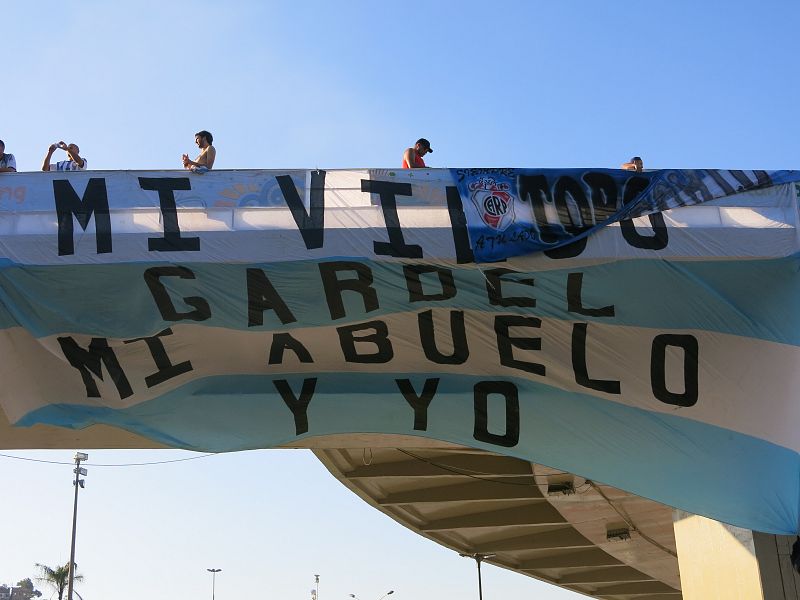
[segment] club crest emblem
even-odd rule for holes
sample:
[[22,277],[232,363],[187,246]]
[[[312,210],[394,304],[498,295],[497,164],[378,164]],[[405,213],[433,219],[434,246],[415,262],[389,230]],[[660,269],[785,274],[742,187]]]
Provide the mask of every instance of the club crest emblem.
[[503,231],[515,221],[513,201],[514,197],[510,192],[510,185],[505,182],[499,182],[492,178],[482,178],[469,184],[472,201],[485,224],[497,231]]

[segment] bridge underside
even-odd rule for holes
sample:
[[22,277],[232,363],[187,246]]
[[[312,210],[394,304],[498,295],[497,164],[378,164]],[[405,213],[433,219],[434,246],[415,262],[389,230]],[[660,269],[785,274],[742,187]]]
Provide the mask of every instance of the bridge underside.
[[[417,437],[365,434],[305,438],[291,447],[310,448],[333,475],[363,500],[415,532],[459,553],[496,554],[485,561],[596,598],[611,600],[680,600],[681,594],[671,508],[580,477],[521,460]],[[108,426],[93,426],[80,431],[39,425],[29,428],[12,428],[0,410],[0,438],[6,448],[159,448],[153,441]],[[629,530],[630,540],[608,541],[608,529]],[[571,481],[575,494],[548,493],[548,485],[560,490]]]
[[[608,600],[677,600],[682,598],[671,508],[574,475],[529,462],[472,449],[443,445],[423,447],[314,448],[314,453],[335,477],[361,498],[396,521],[431,540],[460,553],[495,554],[485,561],[577,592]],[[630,539],[608,541],[608,531],[627,532]],[[561,493],[572,485],[574,493]]]

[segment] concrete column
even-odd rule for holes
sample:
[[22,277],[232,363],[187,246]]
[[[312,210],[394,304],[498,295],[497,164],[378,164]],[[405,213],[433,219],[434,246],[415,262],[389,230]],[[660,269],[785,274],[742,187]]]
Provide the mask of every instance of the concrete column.
[[676,510],[673,516],[673,521],[677,550],[683,600],[766,600],[762,592],[760,572],[751,531],[727,525],[707,518]]
[[673,517],[683,600],[800,600],[800,577],[791,566],[789,557],[795,536],[777,536],[735,527],[675,509]]
[[795,571],[790,562],[791,548],[797,538],[793,536],[782,536],[757,532],[753,532],[755,547],[761,573],[762,586],[764,600],[800,600],[800,575]]

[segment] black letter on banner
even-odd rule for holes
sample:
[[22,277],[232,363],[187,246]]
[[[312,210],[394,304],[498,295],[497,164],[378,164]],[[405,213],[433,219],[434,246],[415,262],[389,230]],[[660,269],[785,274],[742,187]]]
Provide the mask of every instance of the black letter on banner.
[[79,197],[68,180],[53,180],[53,186],[58,224],[58,256],[74,254],[73,227],[73,214],[84,232],[93,214],[95,218],[96,246],[97,253],[108,253],[112,252],[111,224],[105,180],[101,178],[90,178],[82,198]]
[[125,345],[139,341],[144,341],[148,348],[155,363],[159,370],[153,374],[145,377],[145,382],[148,388],[153,387],[170,379],[193,370],[192,365],[190,361],[185,361],[174,366],[168,358],[163,342],[158,338],[174,334],[170,327],[153,336],[149,337],[136,338],[124,341]]
[[418,320],[421,342],[426,358],[437,364],[462,364],[469,358],[469,351],[464,322],[464,311],[450,311],[450,323],[453,352],[450,356],[440,353],[436,345],[435,332],[433,321],[433,311],[429,310],[418,314]]
[[300,398],[296,398],[287,380],[274,380],[273,384],[292,413],[294,418],[296,431],[296,435],[308,432],[308,424],[307,409],[314,393],[317,380],[316,378],[303,379],[302,388]]
[[[699,368],[699,352],[697,339],[693,335],[662,334],[655,337],[652,343],[651,360],[651,385],[654,396],[658,400],[671,405],[689,407],[696,404],[699,394],[698,378]],[[666,388],[666,348],[669,346],[679,347],[684,349],[684,392],[680,394],[671,392]]]
[[757,183],[756,185],[760,187],[764,186],[768,186],[772,185],[772,181],[767,171],[761,170],[755,170],[753,171],[757,178]]
[[200,251],[200,237],[183,238],[181,234],[178,222],[176,204],[174,196],[174,190],[191,190],[190,178],[148,178],[138,177],[141,189],[158,192],[160,207],[163,218],[164,238],[148,238],[148,250],[161,252],[180,251]]
[[[554,193],[554,201],[560,222],[568,235],[575,236],[585,231],[593,226],[593,214],[581,184],[568,176],[561,176],[556,183]],[[554,259],[572,258],[582,254],[587,244],[587,237],[579,239],[545,252],[548,257]],[[579,209],[581,223],[576,223],[573,219],[567,203],[567,194],[569,194]]]
[[119,363],[117,357],[105,338],[92,338],[88,350],[81,348],[71,336],[57,338],[63,352],[70,365],[79,370],[86,388],[87,397],[102,397],[92,374],[103,381],[102,366],[104,364],[119,394],[121,399],[131,396],[133,392],[126,376]]
[[411,184],[405,183],[365,180],[361,180],[361,191],[379,194],[386,227],[389,239],[389,243],[373,241],[373,245],[375,254],[407,258],[421,258],[423,254],[420,245],[409,245],[405,243],[398,216],[395,195],[412,196]]
[[721,175],[718,170],[714,169],[708,169],[704,171],[715,181],[715,182],[722,190],[724,195],[731,195],[735,193],[734,189]]
[[616,183],[612,177],[605,173],[589,172],[584,174],[582,178],[591,189],[591,200],[595,218],[595,223],[599,224],[612,217],[619,207],[619,193]]
[[586,355],[587,323],[574,323],[572,337],[572,364],[576,382],[580,385],[587,388],[611,394],[621,394],[620,381],[610,380],[591,379],[588,374]]
[[409,379],[397,379],[395,380],[399,388],[405,399],[414,411],[414,430],[418,430],[423,431],[427,430],[427,410],[437,390],[439,379],[437,378],[425,379],[423,390],[421,395],[417,396],[415,389]]
[[751,180],[743,171],[739,170],[729,170],[728,172],[735,178],[740,185],[737,191],[741,192],[742,191],[755,187],[756,183]]
[[178,321],[184,319],[199,321],[208,320],[211,316],[211,310],[206,300],[199,296],[185,297],[181,300],[185,303],[196,310],[182,313],[178,313],[165,287],[160,281],[160,277],[178,277],[182,279],[195,279],[194,273],[186,267],[171,266],[167,267],[154,267],[147,269],[144,273],[144,278],[164,321]]
[[263,311],[273,309],[283,325],[296,322],[296,318],[276,290],[267,276],[260,268],[247,268],[248,317],[248,327],[263,325]]
[[502,365],[522,370],[543,376],[545,375],[545,365],[515,359],[513,355],[513,348],[516,347],[525,350],[541,350],[541,338],[522,338],[509,336],[509,328],[514,327],[527,327],[540,328],[541,320],[535,317],[529,317],[513,315],[500,315],[495,317],[495,330],[500,361]]
[[[520,296],[504,297],[501,289],[502,276],[508,274],[523,274],[506,268],[495,268],[484,271],[484,275],[486,279],[486,287],[489,300],[491,305],[496,306],[509,307],[513,306],[526,307],[536,307],[536,299],[534,298]],[[505,281],[533,287],[534,285],[534,278],[523,278],[521,279],[513,279]]]
[[[388,336],[388,327],[383,321],[372,321],[364,323],[337,328],[341,348],[345,358],[346,362],[357,363],[387,363],[394,357],[393,349]],[[377,348],[376,352],[369,354],[359,354],[356,349],[356,342],[374,344]],[[354,334],[358,331],[372,330],[374,333],[356,338]]]
[[611,317],[615,316],[615,305],[610,305],[600,308],[588,308],[583,306],[582,301],[582,287],[583,273],[568,273],[567,289],[568,311],[582,315],[600,317]]
[[307,212],[290,175],[275,176],[277,181],[289,209],[298,228],[307,249],[322,248],[324,239],[324,213],[325,209],[324,194],[326,171],[317,170],[311,172],[310,206]]
[[[329,310],[332,319],[338,319],[346,316],[342,295],[342,291],[349,290],[359,293],[364,301],[365,312],[370,312],[379,309],[377,293],[371,286],[373,281],[372,272],[367,265],[357,262],[342,261],[338,262],[319,263],[319,268]],[[357,279],[339,280],[336,274],[340,271],[356,271]]]
[[[652,237],[639,234],[635,227],[632,219],[621,220],[620,225],[623,238],[632,247],[649,250],[660,250],[666,247],[668,243],[668,233],[663,216],[660,212],[647,215],[654,233]],[[623,204],[627,205],[634,201],[638,195],[644,191],[649,185],[649,180],[641,177],[632,177],[627,181],[623,197]]]
[[587,238],[585,237],[559,247],[543,251],[547,257],[555,260],[560,259],[573,258],[580,255],[584,251],[587,244]]
[[545,211],[545,202],[552,202],[552,198],[546,177],[543,175],[520,175],[518,178],[518,190],[521,201],[531,201],[532,211],[535,223],[539,231],[541,242],[547,244],[552,244],[556,242],[558,238],[555,227],[548,223]]
[[274,334],[272,343],[270,349],[268,364],[282,364],[285,351],[289,350],[293,351],[302,363],[313,363],[313,359],[305,346],[288,333],[283,332]]
[[446,186],[446,195],[448,210],[456,253],[457,264],[474,263],[474,255],[470,245],[467,223],[460,195],[456,186]]
[[[498,381],[482,381],[475,384],[474,389],[474,409],[475,413],[474,432],[474,439],[484,442],[505,447],[512,447],[518,444],[520,432],[520,421],[518,391],[516,386],[512,382]],[[499,394],[505,397],[506,416],[505,433],[501,435],[488,432],[488,398],[489,394]]]
[[[585,192],[581,183],[568,176],[561,176],[556,182],[554,192],[554,200],[560,222],[571,235],[576,235],[595,225],[594,214],[588,202]],[[571,197],[579,212],[579,222],[575,220],[567,202],[567,196]]]
[[[452,271],[450,269],[428,265],[405,265],[403,269],[410,302],[427,301],[438,301],[447,300],[455,297],[457,292]],[[425,294],[422,284],[420,276],[426,273],[436,273],[441,289],[441,293],[433,294]]]

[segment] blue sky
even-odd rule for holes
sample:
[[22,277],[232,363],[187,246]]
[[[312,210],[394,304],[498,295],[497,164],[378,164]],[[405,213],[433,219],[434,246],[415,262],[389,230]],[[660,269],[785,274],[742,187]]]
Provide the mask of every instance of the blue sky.
[[[91,1],[58,4],[4,3],[2,10],[3,75],[0,135],[21,170],[37,170],[50,142],[77,142],[93,169],[180,168],[180,154],[194,151],[193,133],[204,128],[214,133],[218,168],[398,167],[403,149],[424,135],[436,149],[427,162],[433,166],[615,167],[637,153],[648,167],[798,168],[799,164],[797,2],[539,2],[535,1],[398,3],[297,1],[277,2],[106,3]],[[474,564],[412,533],[367,506],[336,482],[308,452],[264,450],[159,466],[115,468],[91,467],[81,504],[78,562],[88,581],[80,588],[86,600],[195,598],[211,592],[207,567],[220,567],[216,597],[308,599],[315,572],[323,575],[319,600],[347,600],[349,592],[369,600],[395,588],[396,598],[475,597]],[[34,562],[66,563],[71,505],[71,467],[0,458],[0,479],[5,482],[0,520],[0,583],[31,576]],[[579,597],[487,565],[484,574],[486,597],[575,598]],[[169,459],[184,453],[92,451],[90,462],[121,463]],[[69,462],[73,451],[8,453],[17,456]]]

